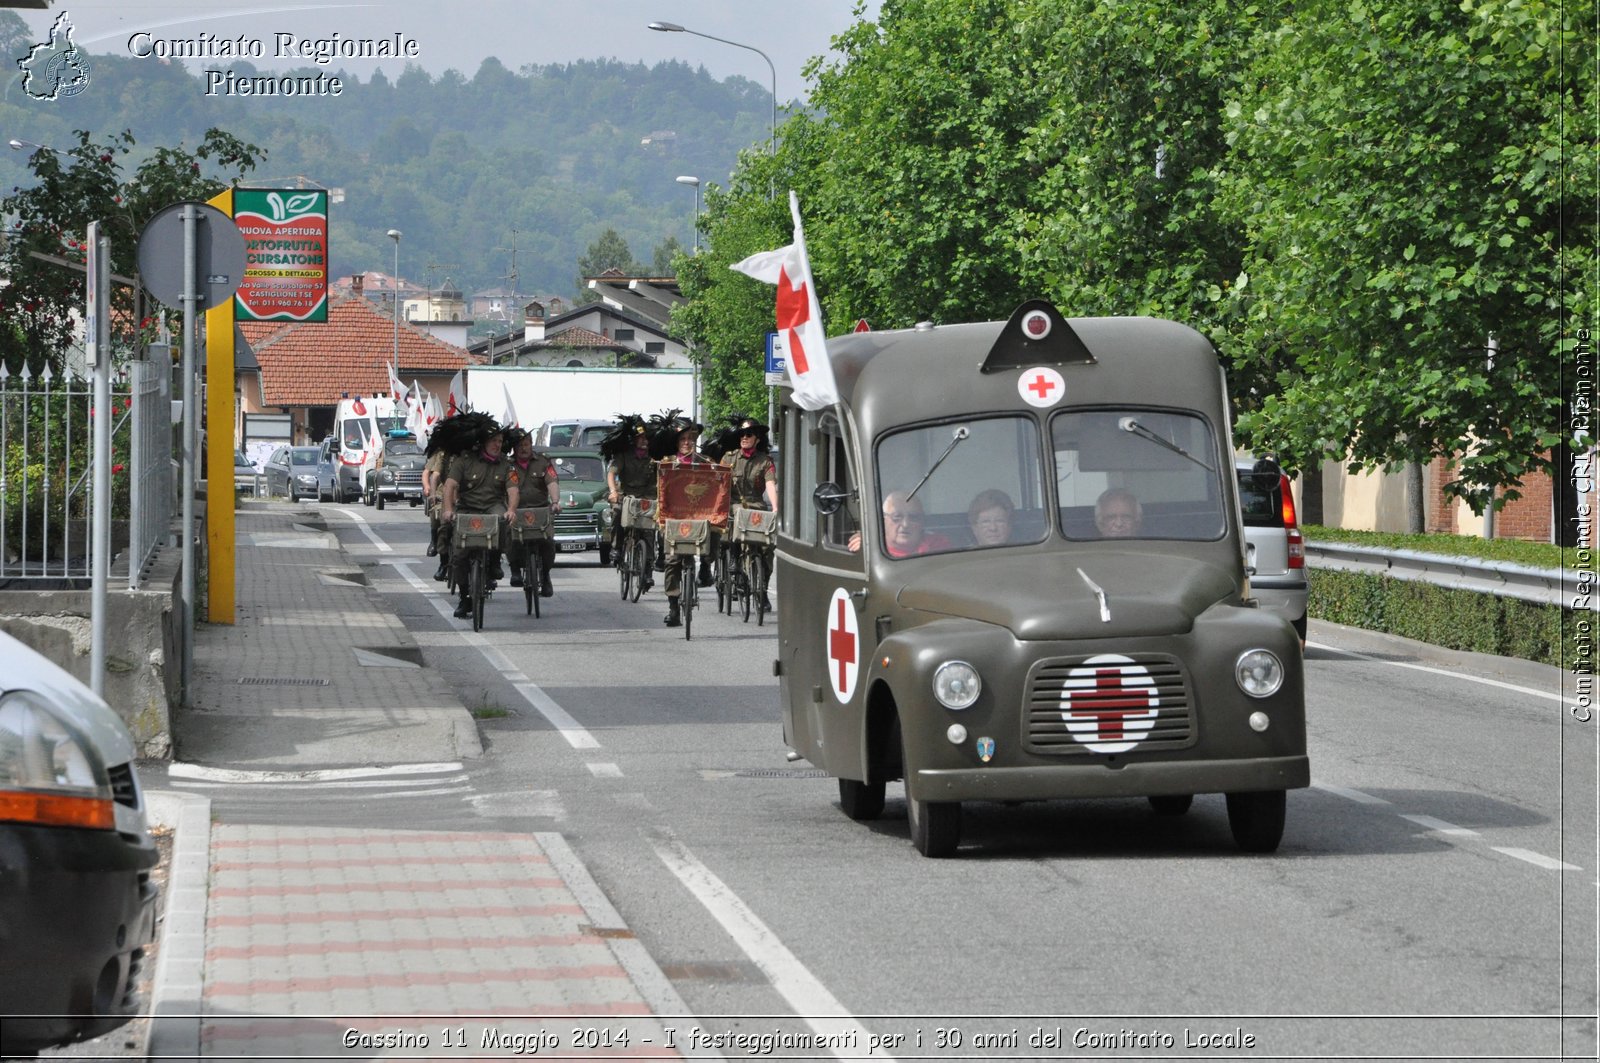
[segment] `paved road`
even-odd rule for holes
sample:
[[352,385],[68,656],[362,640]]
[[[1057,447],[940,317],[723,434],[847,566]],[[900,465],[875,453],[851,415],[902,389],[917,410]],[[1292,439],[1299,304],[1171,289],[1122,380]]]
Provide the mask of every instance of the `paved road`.
[[833,782],[785,758],[772,665],[774,632],[704,611],[691,642],[662,626],[659,589],[636,605],[620,602],[613,573],[591,555],[562,556],[542,619],[525,616],[520,593],[497,593],[481,635],[453,619],[425,558],[418,512],[322,506],[329,527],[406,626],[428,665],[478,718],[484,756],[394,773],[210,785],[224,820],[560,833],[707,1030],[882,1040],[877,1057],[979,1059],[1108,1055],[1209,1057],[1593,1058],[1595,1050],[1595,728],[1570,719],[1554,669],[1442,651],[1314,622],[1307,678],[1314,787],[1291,794],[1285,843],[1274,857],[1243,857],[1233,849],[1220,796],[1204,796],[1180,819],[1158,818],[1139,800],[969,807],[961,859],[931,862],[915,855],[895,789],[882,822],[854,824],[838,810]]

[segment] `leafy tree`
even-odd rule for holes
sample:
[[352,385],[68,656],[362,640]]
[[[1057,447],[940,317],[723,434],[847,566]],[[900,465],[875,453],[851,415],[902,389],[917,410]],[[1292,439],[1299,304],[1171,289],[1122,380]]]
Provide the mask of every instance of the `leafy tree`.
[[624,275],[632,275],[640,272],[626,241],[612,228],[607,228],[597,239],[590,244],[578,261],[579,272],[576,281],[576,286],[580,293],[578,300],[580,304],[597,301],[598,297],[588,288],[585,278],[599,275],[609,270],[615,270]]
[[656,246],[653,252],[650,272],[652,276],[665,277],[674,275],[675,271],[674,260],[679,256],[687,253],[676,236],[668,236],[662,243]]
[[1248,289],[1234,296],[1245,318],[1238,332],[1240,358],[1263,368],[1268,382],[1240,422],[1242,433],[1302,464],[1328,455],[1366,468],[1459,453],[1458,479],[1445,487],[1481,512],[1495,487],[1512,487],[1533,469],[1550,464],[1550,452],[1563,438],[1563,375],[1573,380],[1572,330],[1593,314],[1595,161],[1592,118],[1596,111],[1594,28],[1549,0],[1427,0],[1399,3],[1310,0],[1263,42],[1244,90],[1226,105],[1233,151],[1225,184],[1224,207],[1248,231]]
[[[88,131],[76,130],[77,146],[67,152],[38,148],[28,161],[38,183],[0,199],[0,209],[10,222],[11,238],[0,249],[0,270],[10,281],[0,292],[0,317],[13,327],[0,331],[0,359],[14,372],[26,361],[35,368],[54,361],[72,340],[75,316],[84,300],[84,273],[38,255],[80,263],[86,260],[85,232],[90,221],[101,220],[110,245],[112,271],[131,274],[136,270],[138,239],[148,221],[164,207],[186,200],[208,200],[255,166],[262,149],[212,128],[192,151],[181,147],[158,147],[125,178],[118,158],[134,150],[134,139],[127,130],[104,143],[93,142]],[[114,331],[134,321],[133,292],[115,284],[111,294]],[[207,167],[225,176],[206,176]]]

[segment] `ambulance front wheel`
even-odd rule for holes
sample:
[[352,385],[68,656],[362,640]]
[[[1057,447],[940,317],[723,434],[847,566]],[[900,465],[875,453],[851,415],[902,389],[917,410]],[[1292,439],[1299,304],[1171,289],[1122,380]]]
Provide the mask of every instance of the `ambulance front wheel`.
[[961,833],[961,802],[927,802],[912,798],[908,790],[906,802],[912,843],[924,857],[940,858],[952,855],[959,845]]
[[1286,814],[1286,793],[1282,790],[1226,794],[1226,802],[1229,823],[1235,842],[1242,851],[1254,853],[1270,853],[1278,848],[1284,830]]
[[879,781],[874,783],[840,778],[838,784],[841,809],[854,821],[868,821],[876,819],[882,814],[885,804],[885,782]]

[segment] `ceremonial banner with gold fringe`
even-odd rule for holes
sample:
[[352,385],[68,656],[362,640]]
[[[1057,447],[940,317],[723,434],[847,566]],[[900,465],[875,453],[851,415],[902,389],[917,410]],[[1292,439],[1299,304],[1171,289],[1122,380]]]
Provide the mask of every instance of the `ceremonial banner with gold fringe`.
[[707,464],[684,465],[667,462],[660,466],[658,481],[658,523],[673,520],[704,520],[720,533],[728,527],[731,499],[731,470],[724,466]]

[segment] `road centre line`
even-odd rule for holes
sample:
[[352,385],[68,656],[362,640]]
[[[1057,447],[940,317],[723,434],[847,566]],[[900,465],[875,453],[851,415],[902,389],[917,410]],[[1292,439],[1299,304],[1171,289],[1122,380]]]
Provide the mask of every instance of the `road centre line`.
[[1401,818],[1405,819],[1434,832],[1453,836],[1474,837],[1479,836],[1479,832],[1466,828],[1462,828],[1430,816],[1418,814],[1401,814]]
[[841,1059],[893,1059],[881,1049],[866,1050],[871,1036],[843,1006],[737,895],[686,848],[666,827],[652,831],[651,843],[660,859],[765,974],[775,989],[817,1034],[854,1046],[832,1048],[832,1054]]
[[237,784],[318,782],[402,775],[437,774],[464,771],[463,764],[459,762],[397,764],[386,767],[371,767],[320,769],[297,771],[250,770],[215,768],[179,762],[172,763],[167,769],[168,779],[188,779]]
[[507,657],[479,633],[456,628],[451,605],[447,599],[441,599],[431,586],[413,572],[407,563],[394,562],[394,568],[451,626],[451,630],[460,640],[476,649],[522,697],[526,702],[543,716],[574,749],[601,749],[598,740],[534,683]]
[[1392,666],[1477,683],[1542,699],[1556,701],[1569,706],[1579,706],[1579,701],[1554,693],[1442,668],[1383,659],[1356,651],[1343,649],[1320,643],[1307,641],[1306,646],[1339,654],[1368,662]]
[[606,762],[590,762],[585,765],[592,775],[597,778],[623,778],[623,773],[618,764]]
[[392,547],[376,534],[362,515],[351,510],[337,507],[332,507],[334,511],[342,514],[356,522],[359,528],[380,552],[388,553],[392,551]]
[[1550,870],[1571,871],[1580,871],[1580,867],[1566,863],[1560,860],[1527,850],[1518,848],[1493,846],[1494,851],[1531,863],[1539,867]]

